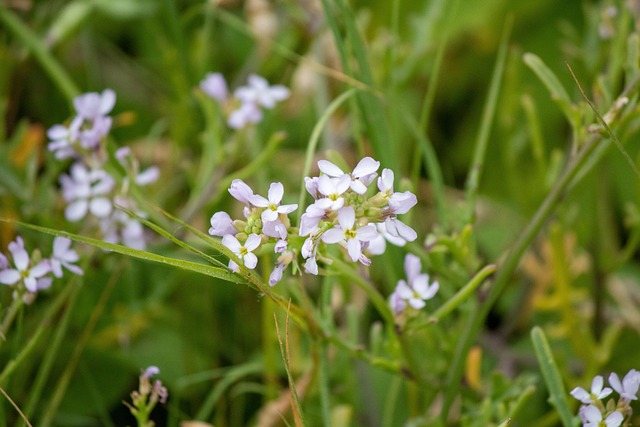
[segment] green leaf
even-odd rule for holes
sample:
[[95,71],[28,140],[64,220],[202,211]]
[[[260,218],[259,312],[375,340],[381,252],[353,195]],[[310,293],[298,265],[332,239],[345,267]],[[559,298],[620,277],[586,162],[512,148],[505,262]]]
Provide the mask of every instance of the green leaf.
[[578,423],[578,418],[573,415],[567,398],[567,394],[558,368],[553,357],[551,350],[545,335],[541,328],[536,326],[531,330],[531,337],[539,364],[550,395],[549,402],[555,407],[562,422],[565,427],[575,427]]

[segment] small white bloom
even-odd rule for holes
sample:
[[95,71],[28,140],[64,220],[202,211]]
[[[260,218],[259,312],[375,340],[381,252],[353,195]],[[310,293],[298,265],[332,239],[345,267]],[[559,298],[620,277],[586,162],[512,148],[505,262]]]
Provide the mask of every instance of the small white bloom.
[[0,271],[0,284],[13,285],[22,280],[23,283],[29,292],[36,292],[38,289],[38,280],[50,272],[50,266],[48,261],[42,261],[32,267],[30,257],[24,246],[22,238],[18,236],[15,241],[10,243],[8,248],[12,255],[13,261],[15,268],[6,268]]
[[104,116],[112,110],[115,104],[116,98],[115,92],[110,89],[106,89],[101,94],[93,92],[80,95],[73,100],[73,104],[78,115],[88,120],[93,121],[100,117]]
[[610,413],[603,421],[603,416],[598,407],[591,405],[581,407],[580,412],[580,417],[583,423],[583,427],[619,427],[625,417],[620,412],[616,411]]
[[284,188],[281,182],[271,183],[268,193],[268,199],[258,195],[252,195],[249,199],[250,203],[257,207],[267,208],[262,212],[261,217],[264,222],[275,221],[278,217],[279,214],[288,214],[297,209],[298,204],[280,205],[284,194]]
[[243,129],[246,125],[258,123],[262,120],[263,115],[261,110],[253,103],[247,103],[245,102],[238,108],[232,111],[229,115],[227,122],[230,127],[234,129]]
[[[245,266],[250,269],[254,269],[257,264],[257,256],[252,253],[261,243],[261,237],[252,233],[247,238],[244,244],[241,244],[235,236],[231,235],[227,235],[223,236],[222,241],[223,244],[237,255],[242,261]],[[238,272],[238,266],[234,261],[230,260],[229,267],[233,272]]]
[[228,91],[226,81],[221,73],[208,73],[202,81],[201,81],[199,86],[204,93],[213,98],[217,100],[218,102],[223,103],[228,99]]
[[330,244],[337,243],[344,243],[353,262],[357,262],[361,258],[362,252],[362,243],[371,241],[377,237],[377,232],[374,225],[370,224],[363,227],[355,228],[355,210],[350,206],[346,206],[338,211],[338,225],[324,232],[322,236],[323,241]]
[[609,383],[614,390],[619,393],[622,398],[629,401],[638,399],[636,395],[640,386],[640,372],[632,368],[625,376],[621,383],[617,373],[611,373],[609,377]]
[[80,259],[76,251],[70,248],[71,243],[70,239],[59,236],[54,239],[53,246],[53,254],[50,263],[51,269],[54,275],[59,278],[63,275],[62,267],[63,267],[75,274],[83,275],[83,270],[76,265],[73,265]]
[[349,176],[345,175],[335,178],[331,178],[327,175],[323,175],[318,178],[317,183],[318,193],[322,194],[325,198],[320,198],[313,204],[318,208],[323,210],[328,209],[337,211],[343,207],[345,202],[343,195],[350,187],[351,180]]
[[336,165],[326,160],[322,160],[318,161],[318,166],[323,173],[331,177],[338,178],[347,175],[351,178],[350,186],[352,190],[359,194],[364,194],[366,191],[368,186],[375,178],[376,172],[380,165],[380,162],[376,161],[370,157],[364,157],[355,167],[351,174],[346,174]]
[[210,235],[217,236],[223,236],[229,234],[234,235],[238,232],[233,225],[233,222],[230,216],[226,212],[217,212],[211,217],[210,222],[211,226],[208,231]]
[[256,75],[250,75],[248,78],[248,86],[240,87],[235,91],[235,97],[242,101],[244,103],[249,103],[261,106],[265,108],[270,109],[274,107],[276,102],[284,100],[289,97],[289,91],[286,87],[279,85],[270,86],[267,80],[260,76]]
[[109,215],[112,210],[112,201],[106,196],[113,188],[114,184],[114,180],[108,173],[101,169],[89,170],[81,163],[75,163],[71,168],[71,175],[61,175],[60,180],[62,187],[63,196],[69,204],[65,211],[65,217],[70,221],[75,222],[85,217],[88,212],[90,212],[97,217],[103,218]]
[[398,281],[394,294],[394,298],[393,302],[396,307],[400,307],[400,305],[395,299],[399,298],[403,299],[406,303],[415,309],[421,309],[426,305],[426,301],[434,297],[439,289],[439,282],[430,283],[429,276],[421,273],[421,262],[419,258],[412,254],[407,254],[404,265],[407,281],[403,280]]
[[240,179],[234,179],[228,191],[233,197],[239,201],[248,205],[250,204],[250,199],[254,194],[252,190],[245,182]]
[[570,393],[573,397],[577,399],[586,404],[593,403],[597,400],[600,400],[606,397],[612,393],[612,389],[608,387],[603,388],[604,382],[603,377],[598,375],[592,381],[591,390],[592,391],[588,392],[581,387],[577,387],[573,389]]

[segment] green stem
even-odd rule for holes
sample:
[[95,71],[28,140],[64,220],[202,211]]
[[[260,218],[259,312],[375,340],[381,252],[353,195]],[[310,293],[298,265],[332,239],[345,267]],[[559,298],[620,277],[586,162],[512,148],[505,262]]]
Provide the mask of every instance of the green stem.
[[46,48],[44,43],[13,13],[5,6],[0,7],[0,20],[9,31],[18,39],[22,42],[40,64],[44,70],[58,87],[70,103],[80,92],[78,88],[60,64],[56,60]]
[[21,308],[24,304],[21,295],[13,298],[12,302],[7,311],[0,327],[0,337],[3,339],[0,339],[0,347],[6,340],[6,335],[9,328],[12,324],[16,316]]

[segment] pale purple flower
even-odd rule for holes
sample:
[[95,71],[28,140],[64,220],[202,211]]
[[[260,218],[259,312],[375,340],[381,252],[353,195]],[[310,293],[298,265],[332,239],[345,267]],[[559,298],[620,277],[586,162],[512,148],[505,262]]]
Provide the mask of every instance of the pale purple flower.
[[389,303],[392,310],[395,315],[399,315],[405,310],[407,306],[407,302],[396,289],[389,297]]
[[362,257],[362,243],[371,241],[377,237],[377,232],[375,226],[371,224],[362,227],[356,228],[355,213],[354,209],[350,206],[346,206],[338,211],[338,225],[324,232],[322,236],[323,241],[330,244],[337,243],[344,243],[353,262],[357,262]]
[[240,179],[234,179],[228,191],[235,199],[247,205],[251,204],[250,203],[250,198],[254,195],[253,191],[245,182]]
[[199,86],[202,91],[209,96],[217,100],[218,102],[223,103],[228,99],[228,91],[227,84],[225,79],[221,73],[208,73],[202,81],[201,81]]
[[69,127],[59,124],[55,125],[48,129],[47,134],[48,138],[51,140],[47,146],[48,150],[53,152],[56,159],[60,160],[68,158],[75,157],[77,153],[74,147],[78,140],[80,135],[80,130],[83,120],[81,116],[76,116],[69,125]]
[[48,261],[44,260],[35,265],[31,266],[31,262],[30,257],[24,246],[22,238],[18,236],[15,241],[10,243],[8,247],[12,257],[15,268],[6,268],[0,271],[0,284],[13,285],[21,281],[29,292],[36,292],[38,289],[38,280],[50,272],[50,266]]
[[281,221],[277,217],[276,220],[272,221],[263,222],[262,233],[270,237],[278,239],[286,239],[288,234],[287,229]]
[[153,388],[153,393],[158,396],[158,400],[161,404],[165,404],[168,398],[168,392],[167,388],[163,386],[162,382],[160,380],[156,380],[154,383]]
[[402,222],[396,218],[391,217],[386,219],[384,223],[385,228],[388,234],[393,237],[402,239],[406,241],[414,241],[417,237],[417,233],[413,229]]
[[351,174],[346,174],[336,165],[326,160],[322,160],[318,161],[318,166],[323,173],[331,177],[337,178],[346,175],[350,176],[351,179],[350,186],[352,190],[359,194],[364,194],[366,191],[368,186],[375,178],[376,172],[380,165],[380,162],[376,161],[370,157],[365,157],[359,162],[351,173]]
[[210,222],[211,226],[209,229],[209,234],[215,236],[223,236],[228,234],[235,235],[237,232],[233,224],[233,221],[229,215],[225,212],[217,212],[211,217]]
[[147,367],[143,372],[141,376],[142,378],[146,378],[149,379],[154,376],[159,374],[160,372],[159,368],[156,366],[151,366]]
[[263,115],[259,107],[253,103],[247,103],[245,102],[238,108],[232,111],[229,115],[227,122],[230,127],[234,129],[240,129],[249,124],[259,123],[262,119]]
[[318,199],[318,177],[305,177],[304,180],[306,189],[313,198],[314,200]]
[[235,97],[242,101],[243,104],[255,104],[270,109],[274,107],[276,102],[284,100],[288,98],[290,93],[286,87],[279,85],[270,86],[267,80],[260,76],[256,75],[250,75],[248,78],[248,85],[246,86],[237,88],[235,92]]
[[373,240],[369,242],[369,246],[367,248],[368,253],[372,255],[379,255],[383,254],[386,250],[386,243],[387,241],[391,243],[396,246],[402,247],[406,245],[407,240],[399,236],[393,236],[388,232],[384,223],[375,223],[376,227],[378,231],[378,236]]
[[618,427],[621,425],[624,418],[623,414],[617,411],[610,413],[603,421],[603,415],[598,407],[591,405],[580,407],[580,417],[583,423],[583,427]]
[[4,254],[0,253],[0,271],[6,269],[10,267],[10,264],[8,259]]
[[79,141],[81,146],[86,149],[93,150],[98,150],[103,138],[108,135],[112,124],[112,118],[107,116],[98,116],[91,122],[91,126],[85,125],[85,128],[81,129],[79,133]]
[[283,273],[285,266],[283,262],[279,262],[275,265],[274,269],[270,275],[269,281],[269,285],[273,287],[274,286],[282,279]]
[[62,266],[63,267],[75,274],[79,275],[83,275],[83,270],[75,264],[79,259],[79,257],[76,251],[70,248],[71,240],[64,237],[59,236],[54,239],[53,246],[53,254],[50,261],[51,270],[55,277],[59,278],[63,276]]
[[399,306],[395,299],[399,298],[403,299],[406,303],[415,309],[421,309],[426,305],[426,301],[434,297],[440,287],[438,282],[429,283],[429,275],[421,273],[421,262],[419,258],[412,254],[407,254],[404,265],[407,281],[403,280],[398,281],[394,294],[394,303],[397,308]]
[[590,393],[581,387],[577,387],[573,389],[570,393],[573,397],[577,399],[586,404],[593,403],[606,397],[612,393],[612,389],[608,387],[603,388],[604,380],[602,376],[599,375],[593,378]]
[[407,213],[411,208],[417,204],[417,199],[414,193],[408,191],[399,193],[397,192],[392,194],[388,201],[388,209],[393,215],[397,215]]
[[115,104],[116,98],[115,92],[110,89],[105,89],[101,94],[93,92],[80,95],[73,100],[74,107],[78,115],[87,120],[93,121],[108,114],[113,108]]
[[625,376],[621,382],[617,374],[612,372],[609,377],[609,383],[614,390],[624,399],[628,401],[638,399],[636,395],[640,386],[640,372],[632,368]]
[[318,275],[318,267],[317,263],[316,258],[315,256],[310,256],[305,262],[304,267],[307,272],[314,275]]
[[[250,269],[254,269],[257,264],[257,256],[251,252],[257,249],[261,242],[260,236],[252,233],[247,238],[243,245],[242,245],[234,235],[224,235],[221,242],[234,253],[238,256],[245,266]],[[229,268],[234,272],[238,272],[238,265],[233,260],[229,260]]]
[[300,223],[299,234],[301,236],[306,236],[317,229],[319,223],[321,219],[325,217],[325,209],[319,207],[314,204],[308,206],[304,214],[302,215]]
[[[100,227],[103,234],[103,241],[116,244],[120,243],[126,246],[134,249],[143,250],[146,248],[146,242],[144,234],[144,227],[140,222],[123,211],[117,210],[107,217],[100,220]],[[135,210],[135,203],[130,199],[123,197],[116,197],[117,204],[130,210]],[[135,212],[140,216],[144,216],[143,212]]]
[[277,241],[274,247],[274,252],[277,253],[281,253],[285,251],[288,247],[288,241],[284,239],[281,239]]
[[417,237],[417,233],[413,229],[396,218],[396,215],[405,213],[417,204],[417,197],[412,193],[407,191],[400,193],[393,193],[388,200],[388,207],[383,210],[382,214],[385,219],[384,225],[389,235],[401,238],[407,241],[414,241]]
[[317,183],[318,193],[322,194],[325,197],[317,199],[314,205],[323,210],[328,209],[337,211],[343,207],[345,203],[343,195],[350,187],[351,180],[349,176],[345,175],[335,178],[331,178],[327,175],[323,175],[318,178]]
[[65,217],[70,221],[75,222],[85,217],[88,212],[100,218],[104,218],[110,214],[112,210],[112,202],[107,196],[114,186],[114,180],[106,171],[99,169],[89,170],[81,163],[75,163],[71,168],[71,175],[62,175],[60,179],[64,199],[69,203],[65,211]]
[[280,205],[284,194],[284,188],[281,182],[271,183],[268,193],[268,199],[258,195],[252,195],[249,199],[250,203],[257,207],[265,208],[261,215],[263,222],[275,221],[278,217],[279,214],[288,214],[297,209],[298,205],[296,204]]

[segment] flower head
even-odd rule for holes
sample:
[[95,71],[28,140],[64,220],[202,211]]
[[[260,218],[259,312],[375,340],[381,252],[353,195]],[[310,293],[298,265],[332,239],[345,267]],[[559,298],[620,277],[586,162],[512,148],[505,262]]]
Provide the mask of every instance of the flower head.
[[344,175],[351,177],[350,186],[352,190],[359,194],[363,194],[366,192],[368,185],[372,182],[376,175],[376,172],[381,163],[369,157],[365,157],[359,162],[351,173],[352,174],[346,174],[337,166],[331,162],[324,160],[318,161],[318,166],[322,172],[331,177],[339,178]]
[[577,387],[573,389],[570,393],[573,397],[577,399],[586,404],[593,403],[606,397],[612,393],[612,389],[608,387],[603,387],[604,381],[602,376],[598,375],[592,381],[591,390],[592,391],[588,392],[581,387]]
[[243,104],[253,104],[261,106],[268,109],[273,108],[277,102],[287,99],[290,93],[286,87],[279,85],[270,86],[267,80],[260,76],[253,74],[248,77],[248,86],[240,87],[235,91],[235,97],[239,99]]
[[226,81],[221,73],[208,73],[202,81],[201,81],[199,86],[204,93],[222,103],[226,102],[228,98],[228,91]]
[[78,162],[72,166],[70,175],[62,175],[59,180],[62,185],[63,196],[69,204],[65,211],[65,217],[70,221],[75,222],[85,217],[88,212],[90,212],[97,217],[103,218],[109,215],[112,210],[112,201],[106,196],[113,188],[114,184],[114,180],[107,172],[101,169],[88,170],[84,164]]
[[[247,238],[243,245],[242,245],[234,235],[224,235],[221,242],[234,253],[238,256],[245,266],[250,269],[254,269],[257,264],[257,256],[251,252],[257,249],[261,242],[260,236],[252,233]],[[229,263],[229,268],[234,272],[238,272],[238,265],[231,259]]]
[[15,285],[21,281],[29,292],[35,292],[41,288],[48,287],[49,281],[44,281],[39,286],[38,282],[50,271],[50,266],[49,262],[45,260],[33,265],[29,255],[25,248],[22,238],[18,236],[15,241],[9,244],[9,251],[11,252],[13,261],[15,268],[6,268],[0,271],[0,283],[8,285]]

